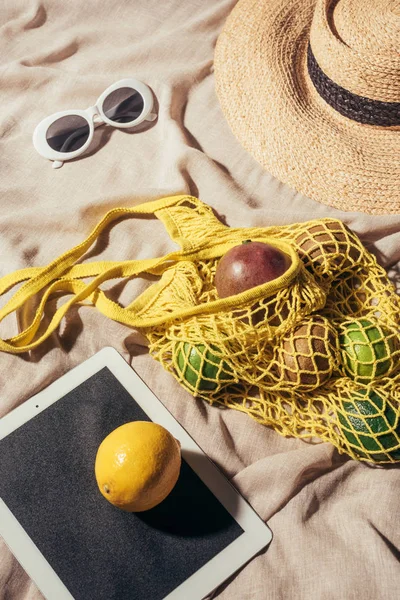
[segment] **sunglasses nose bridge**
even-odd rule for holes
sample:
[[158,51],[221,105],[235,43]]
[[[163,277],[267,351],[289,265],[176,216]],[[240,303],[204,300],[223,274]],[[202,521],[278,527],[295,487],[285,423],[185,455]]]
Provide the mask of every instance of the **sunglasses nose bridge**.
[[91,106],[93,107],[89,107],[86,112],[88,116],[89,119],[94,120],[95,118],[100,116],[99,108],[98,110],[97,106]]

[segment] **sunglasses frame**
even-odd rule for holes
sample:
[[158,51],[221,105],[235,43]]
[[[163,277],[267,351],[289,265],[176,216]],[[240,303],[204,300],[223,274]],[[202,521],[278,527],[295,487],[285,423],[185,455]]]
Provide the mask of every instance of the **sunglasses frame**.
[[[79,156],[85,152],[92,142],[95,128],[104,124],[123,129],[131,128],[138,125],[144,121],[154,121],[158,116],[152,112],[154,102],[152,93],[149,87],[145,84],[133,78],[126,78],[118,81],[107,88],[98,98],[95,104],[85,110],[67,110],[55,113],[44,119],[36,126],[33,135],[33,144],[37,152],[44,158],[53,161],[53,168],[57,168],[61,167],[63,163]],[[59,152],[50,147],[47,141],[46,136],[47,131],[52,123],[64,116],[78,116],[83,117],[89,126],[89,133],[88,138],[84,144],[76,150],[71,152]],[[141,114],[135,120],[125,123],[118,123],[108,118],[103,111],[103,105],[106,98],[114,91],[124,87],[129,87],[139,92],[143,99],[143,108]]]

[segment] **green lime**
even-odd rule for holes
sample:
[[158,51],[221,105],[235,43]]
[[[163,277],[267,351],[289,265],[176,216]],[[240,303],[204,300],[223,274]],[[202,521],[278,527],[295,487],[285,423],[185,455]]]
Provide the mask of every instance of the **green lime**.
[[389,334],[377,324],[365,319],[362,319],[348,324],[339,338],[345,369],[349,376],[361,382],[367,383],[373,379],[380,377],[388,372],[391,366],[391,354],[394,350],[393,338],[388,337]]
[[[233,380],[232,372],[228,364],[219,356],[207,348],[204,344],[194,345],[186,342],[180,344],[177,354],[177,367],[181,375],[191,387],[198,391],[211,391],[216,389],[221,382]],[[219,352],[215,346],[212,350]]]
[[376,392],[372,391],[368,394],[366,390],[361,389],[353,400],[342,402],[343,411],[338,411],[338,416],[342,432],[358,455],[372,460],[376,462],[388,462],[388,456],[396,460],[400,460],[400,448],[396,448],[400,442],[400,428],[397,423],[398,417],[394,409],[381,398]]

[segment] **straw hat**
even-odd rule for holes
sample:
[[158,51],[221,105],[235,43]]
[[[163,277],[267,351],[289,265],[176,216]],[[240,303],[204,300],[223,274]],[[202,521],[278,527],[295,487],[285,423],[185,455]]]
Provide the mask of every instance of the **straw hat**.
[[222,108],[234,133],[252,155],[274,176],[315,200],[342,210],[360,211],[376,214],[400,212],[400,0],[239,0],[218,39],[214,61],[217,91]]

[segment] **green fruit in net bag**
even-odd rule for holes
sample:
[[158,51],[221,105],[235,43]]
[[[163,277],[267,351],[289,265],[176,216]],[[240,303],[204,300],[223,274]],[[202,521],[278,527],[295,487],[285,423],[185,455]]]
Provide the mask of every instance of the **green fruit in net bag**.
[[389,371],[392,365],[391,355],[394,351],[394,343],[390,333],[388,332],[378,324],[366,319],[360,319],[349,324],[345,327],[339,339],[345,368],[347,374],[354,379],[363,383],[367,383],[372,380],[383,376]]
[[193,345],[187,342],[180,342],[176,357],[176,369],[184,381],[188,383],[190,387],[197,391],[213,391],[222,383],[228,382],[233,380],[233,374],[228,364],[219,355],[214,353],[220,351],[216,348],[207,349],[204,344]]
[[342,409],[337,411],[341,431],[357,455],[371,460],[375,462],[389,462],[390,458],[400,460],[400,433],[399,416],[390,404],[386,402],[374,391],[367,393],[367,390],[360,390],[352,401],[342,401]]

